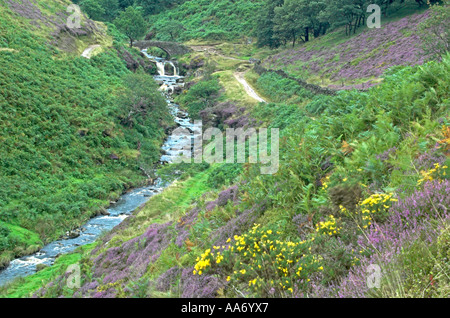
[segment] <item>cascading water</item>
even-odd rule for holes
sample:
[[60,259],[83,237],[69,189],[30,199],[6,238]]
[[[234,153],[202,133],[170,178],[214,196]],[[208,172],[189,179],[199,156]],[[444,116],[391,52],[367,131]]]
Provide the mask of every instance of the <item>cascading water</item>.
[[163,62],[156,61],[156,62],[158,73],[161,76],[165,76],[165,63],[161,63]]
[[[148,59],[155,63],[156,63],[157,69],[159,75],[154,76],[155,80],[161,85],[161,90],[168,93],[173,93],[176,87],[184,87],[183,77],[178,75],[178,71],[176,65],[171,61],[166,60],[160,57],[153,56],[148,54],[145,48],[142,52]],[[166,75],[165,64],[171,65],[173,69],[173,75]]]
[[169,61],[167,63],[173,67],[173,76],[178,76],[177,71],[177,69],[173,62]]
[[[51,266],[59,255],[68,253],[73,251],[79,246],[85,245],[93,242],[103,233],[110,230],[119,224],[130,215],[137,208],[146,202],[152,195],[162,192],[167,185],[163,183],[159,178],[152,185],[135,189],[121,196],[119,200],[107,209],[108,215],[97,216],[91,219],[79,229],[78,236],[71,238],[63,238],[50,243],[43,247],[39,252],[13,260],[6,268],[0,271],[0,287],[18,277],[24,277],[36,273],[36,265],[43,264]],[[157,63],[159,75],[155,75],[154,79],[161,84],[161,89],[166,97],[166,100],[170,111],[174,117],[174,122],[179,126],[187,129],[195,134],[202,129],[191,123],[187,113],[180,110],[178,105],[174,103],[170,96],[176,87],[184,87],[183,77],[177,75],[177,71],[174,64],[161,58],[149,56],[145,49],[143,52],[148,58]],[[169,136],[163,144],[162,149],[165,154],[159,159],[162,164],[173,162],[173,158],[180,155],[183,149],[191,145],[193,137],[189,136]],[[164,66],[167,63],[174,67],[174,76],[169,76],[165,75]]]
[[173,70],[173,74],[172,76],[176,77],[178,76],[178,72],[177,68],[173,62],[172,61],[168,61],[162,58],[149,55],[147,52],[147,48],[141,51],[144,55],[152,61],[156,63],[157,69],[159,76],[170,76],[166,74],[165,68],[166,64],[167,64],[171,65]]
[[165,61],[161,62],[162,61],[155,60],[155,62],[157,66],[158,74],[161,76],[166,76],[165,71],[165,65],[168,64],[172,66],[173,70],[173,76],[178,76],[177,71],[177,69],[173,62],[169,61]]

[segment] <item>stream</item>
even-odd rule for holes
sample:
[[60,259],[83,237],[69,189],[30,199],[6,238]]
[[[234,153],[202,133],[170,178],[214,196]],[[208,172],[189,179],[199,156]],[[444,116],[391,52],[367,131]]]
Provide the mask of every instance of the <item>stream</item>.
[[[92,218],[79,229],[79,236],[71,238],[65,238],[54,241],[46,245],[39,251],[31,255],[25,256],[11,261],[8,267],[0,271],[0,287],[18,277],[24,277],[36,273],[36,266],[40,264],[51,266],[59,255],[70,253],[80,246],[92,243],[102,234],[111,230],[125,219],[132,214],[133,211],[148,201],[150,197],[163,191],[168,185],[157,179],[154,184],[132,190],[122,195],[117,202],[112,205],[107,209],[108,215],[103,215]],[[160,89],[166,98],[167,104],[176,124],[193,132],[198,131],[202,127],[196,127],[191,121],[187,113],[179,109],[179,105],[175,104],[170,96],[174,91],[176,87],[184,87],[184,81],[182,76],[179,76],[175,65],[170,61],[147,54],[147,50],[143,50],[142,53],[157,65],[159,75],[155,75],[154,78],[160,85]],[[184,147],[191,144],[192,137],[184,136],[175,136],[169,135],[166,139],[162,147],[164,153],[160,159],[160,164],[172,163],[174,157],[179,155]],[[166,75],[165,68],[166,63],[173,67],[173,75]]]

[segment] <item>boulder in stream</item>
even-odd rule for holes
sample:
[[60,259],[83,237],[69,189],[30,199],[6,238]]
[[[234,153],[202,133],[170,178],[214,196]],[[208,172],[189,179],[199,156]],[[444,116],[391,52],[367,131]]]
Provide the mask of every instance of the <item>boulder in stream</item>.
[[47,265],[45,264],[37,264],[36,267],[36,272],[38,272],[50,266]]

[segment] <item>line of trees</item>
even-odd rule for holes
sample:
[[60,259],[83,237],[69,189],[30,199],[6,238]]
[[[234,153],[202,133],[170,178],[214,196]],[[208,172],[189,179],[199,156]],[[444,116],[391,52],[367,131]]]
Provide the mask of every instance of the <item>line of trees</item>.
[[[345,26],[346,35],[354,34],[358,28],[364,25],[368,16],[372,13],[367,12],[368,5],[375,4],[379,6],[383,15],[387,15],[388,10],[392,4],[396,3],[403,4],[408,1],[413,2],[413,0],[266,0],[258,16],[256,31],[259,46],[267,46],[275,48],[281,45],[286,45],[289,41],[294,47],[297,42],[308,42],[311,36],[318,37],[325,34],[330,29]],[[427,4],[422,0],[414,0],[420,6]],[[431,4],[439,2],[439,0],[429,0]]]

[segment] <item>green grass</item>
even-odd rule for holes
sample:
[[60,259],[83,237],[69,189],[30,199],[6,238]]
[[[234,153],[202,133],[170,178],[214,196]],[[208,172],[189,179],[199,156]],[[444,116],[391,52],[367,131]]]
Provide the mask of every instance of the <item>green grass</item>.
[[6,227],[8,227],[11,231],[12,235],[18,237],[21,241],[28,242],[29,245],[38,244],[36,245],[42,244],[42,243],[37,233],[28,230],[16,225],[6,223]]
[[265,92],[257,89],[257,82],[260,77],[254,70],[249,70],[251,71],[246,72],[244,76],[244,77],[249,84],[258,94],[260,96],[265,100],[268,102],[272,102],[272,101],[267,95]]
[[269,56],[281,51],[281,49],[270,49],[266,47],[259,48],[254,44],[247,44],[227,42],[223,42],[215,46],[215,49],[227,56],[238,58],[245,60],[249,60],[251,58],[259,59],[261,60]]
[[234,72],[230,70],[222,71],[214,73],[213,76],[219,79],[219,82],[224,89],[224,99],[228,101],[232,101],[248,107],[250,108],[258,103],[258,102],[247,94],[243,86],[236,79],[233,74]]
[[[161,193],[153,197],[148,201],[143,209],[139,213],[133,223],[142,228],[156,222],[165,222],[176,219],[182,215],[188,207],[190,207],[194,200],[209,190],[207,183],[210,168],[193,176],[183,181],[176,181]],[[140,232],[132,228],[131,231],[134,236]]]
[[39,236],[36,232],[28,230],[18,225],[2,222],[0,220],[0,225],[8,230],[9,234],[5,237],[1,237],[8,242],[6,249],[0,253],[0,265],[5,265],[12,259],[17,256],[31,254],[38,251],[43,245],[43,243]]
[[269,101],[276,102],[283,102],[287,104],[295,104],[301,107],[307,104],[313,96],[313,94],[299,85],[296,81],[283,78],[279,74],[268,72],[258,76],[254,71],[248,73],[248,77],[255,88],[259,92]]

